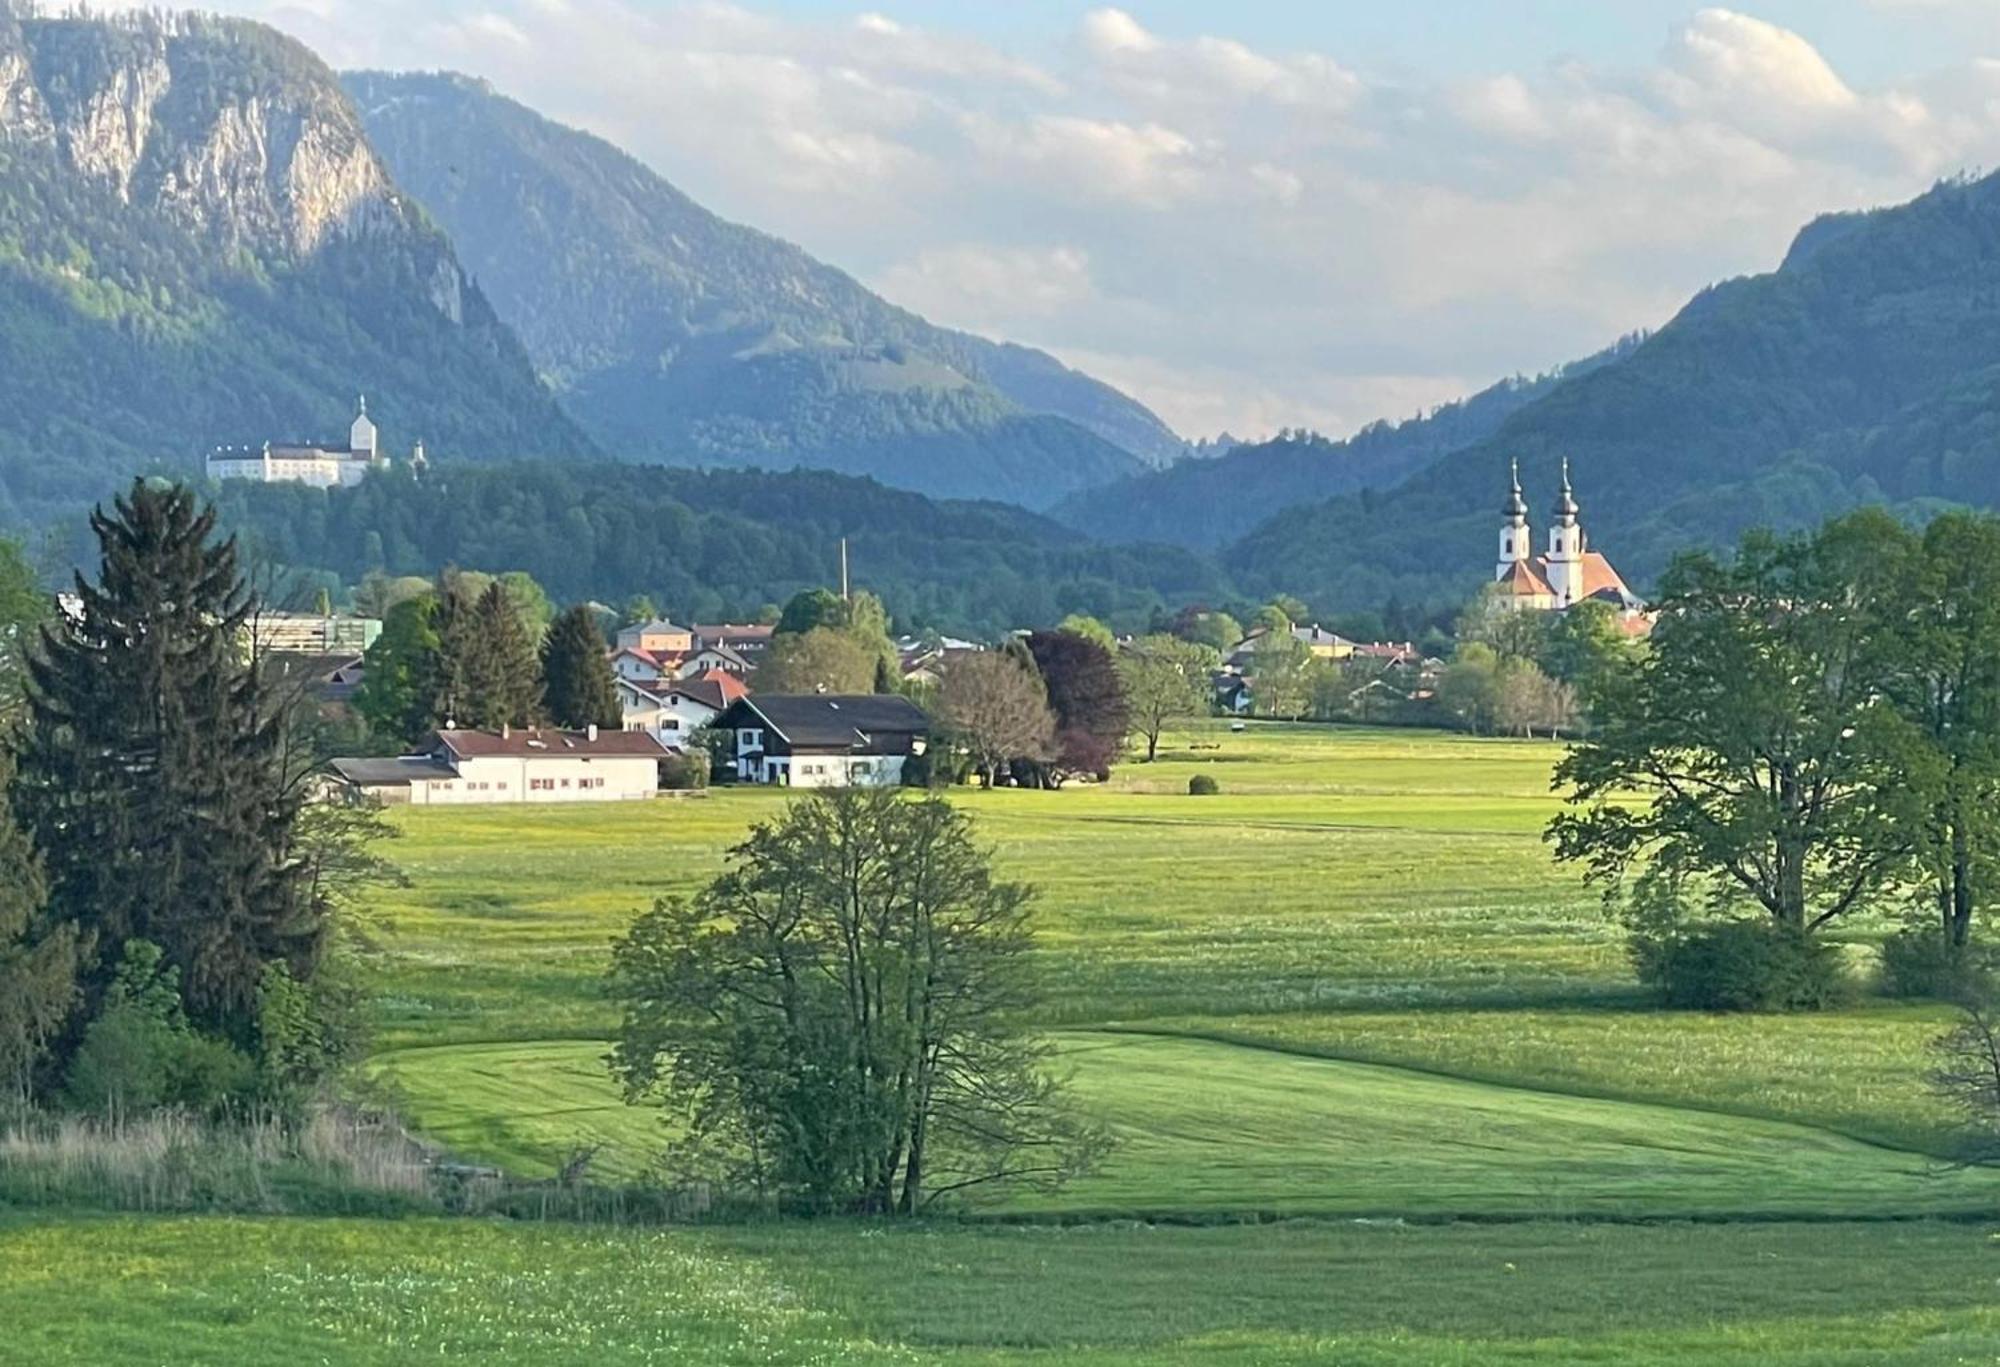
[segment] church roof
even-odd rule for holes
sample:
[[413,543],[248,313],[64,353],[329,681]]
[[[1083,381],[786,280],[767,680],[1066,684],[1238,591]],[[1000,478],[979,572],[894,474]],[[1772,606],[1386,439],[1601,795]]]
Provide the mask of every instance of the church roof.
[[1508,572],[1497,581],[1505,593],[1515,597],[1553,596],[1553,590],[1527,561],[1515,561]]
[[1625,583],[1603,554],[1588,550],[1583,557],[1583,596],[1590,597],[1612,589],[1622,598],[1628,598],[1632,596]]

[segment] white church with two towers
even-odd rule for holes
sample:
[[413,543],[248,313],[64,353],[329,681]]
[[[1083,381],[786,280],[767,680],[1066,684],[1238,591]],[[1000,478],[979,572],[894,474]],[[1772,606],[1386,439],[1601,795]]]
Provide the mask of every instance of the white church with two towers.
[[1536,555],[1516,460],[1513,465],[1510,493],[1503,507],[1495,581],[1498,596],[1505,605],[1518,610],[1563,611],[1584,601],[1601,601],[1614,610],[1624,630],[1639,635],[1651,624],[1643,606],[1604,555],[1590,549],[1570,480],[1567,458],[1562,463],[1561,490],[1552,507],[1546,554]]

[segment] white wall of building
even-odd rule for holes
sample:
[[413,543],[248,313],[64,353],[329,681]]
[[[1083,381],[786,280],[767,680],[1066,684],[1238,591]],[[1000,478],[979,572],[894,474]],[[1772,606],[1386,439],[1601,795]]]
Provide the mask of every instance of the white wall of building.
[[652,798],[658,790],[658,756],[584,756],[481,756],[458,761],[455,777],[419,780],[411,784],[410,802],[414,805],[455,805],[624,801]]

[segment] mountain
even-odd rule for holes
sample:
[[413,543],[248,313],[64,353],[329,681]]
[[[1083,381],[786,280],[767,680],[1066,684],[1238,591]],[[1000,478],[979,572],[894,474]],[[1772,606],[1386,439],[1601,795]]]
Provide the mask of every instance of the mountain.
[[636,160],[596,137],[558,125],[472,79],[448,75],[360,73],[345,78],[372,138],[396,176],[442,223],[503,318],[514,327],[567,409],[606,451],[622,459],[692,465],[830,468],[938,495],[995,497],[1036,505],[1179,457],[1183,444],[1160,420],[1134,401],[1042,353],[932,326],[788,243],[717,218]]
[[104,493],[139,469],[193,475],[209,445],[328,437],[345,431],[359,390],[392,434],[425,438],[442,457],[585,455],[592,448],[536,379],[524,351],[463,274],[448,242],[399,191],[370,149],[352,107],[332,73],[303,47],[255,23],[194,17],[100,19],[17,17],[0,2],[0,375],[0,523],[31,524]]
[[1310,431],[1240,446],[1212,459],[1190,460],[1069,496],[1051,511],[1059,520],[1101,539],[1116,542],[1160,542],[1214,550],[1236,540],[1284,508],[1366,488],[1390,488],[1434,460],[1490,436],[1505,419],[1565,381],[1611,363],[1638,344],[1636,336],[1588,358],[1535,377],[1506,379],[1472,396],[1399,423],[1375,422],[1349,439],[1335,441]]
[[314,570],[351,585],[370,572],[428,575],[447,565],[496,571],[526,569],[560,600],[618,601],[643,592],[684,620],[740,619],[836,576],[841,538],[846,537],[856,584],[879,593],[901,626],[995,635],[1019,625],[1055,622],[1071,611],[1089,612],[1128,629],[1143,629],[1158,609],[1234,597],[1212,560],[1172,547],[1102,547],[1055,523],[1009,504],[941,501],[833,472],[690,471],[664,481],[656,467],[540,463],[436,469],[420,482],[401,469],[343,490],[237,483],[224,486],[219,500],[225,524],[239,532],[257,562],[292,569],[294,584],[309,584]]
[[1568,455],[1591,540],[1639,587],[1683,547],[1728,545],[1750,526],[1802,527],[1859,503],[1883,502],[1916,514],[1942,503],[2000,507],[2000,178],[1948,181],[1903,206],[1819,219],[1800,233],[1778,270],[1710,287],[1620,362],[1562,382],[1506,419],[1490,438],[1438,460],[1388,493],[1370,491],[1282,511],[1231,548],[1224,559],[1250,587],[1283,583],[1324,611],[1343,605],[1377,605],[1392,594],[1431,601],[1466,597],[1491,571],[1508,458],[1518,455],[1540,535],[1560,458]]

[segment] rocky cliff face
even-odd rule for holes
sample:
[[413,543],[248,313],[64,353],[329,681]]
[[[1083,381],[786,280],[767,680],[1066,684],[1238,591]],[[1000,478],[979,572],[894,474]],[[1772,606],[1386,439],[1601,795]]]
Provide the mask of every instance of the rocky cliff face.
[[37,149],[133,208],[150,209],[227,249],[246,248],[257,254],[309,255],[333,238],[422,230],[406,208],[332,75],[309,51],[266,30],[228,20],[147,15],[127,20],[0,19],[0,135],[20,150]]
[[202,17],[12,18],[0,0],[0,376],[0,528],[55,517],[143,470],[199,478],[203,453],[216,445],[327,439],[345,431],[356,392],[365,392],[392,451],[423,438],[432,457],[447,461],[592,454],[592,448],[536,377],[524,349],[465,274],[449,239],[395,185],[336,78],[310,50],[256,23]]

